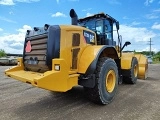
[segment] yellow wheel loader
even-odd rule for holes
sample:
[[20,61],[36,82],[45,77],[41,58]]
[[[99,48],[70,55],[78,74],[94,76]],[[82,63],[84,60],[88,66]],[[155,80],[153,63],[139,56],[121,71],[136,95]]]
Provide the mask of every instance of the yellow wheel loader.
[[[72,25],[53,25],[45,24],[44,27],[36,27],[32,30],[27,30],[24,44],[23,57],[18,59],[18,65],[6,70],[5,74],[10,77],[33,85],[33,86],[53,91],[64,92],[69,91],[73,87],[78,85],[83,86],[87,95],[93,102],[101,104],[106,104],[110,103],[113,99],[116,93],[118,84],[123,82],[133,84],[135,84],[137,80],[137,77],[145,79],[147,75],[146,73],[148,69],[147,59],[142,55],[136,55],[132,53],[122,53],[123,48],[132,43],[127,42],[122,46],[122,41],[121,37],[118,32],[119,28],[119,22],[111,16],[107,14],[102,13],[80,19],[78,17],[74,9],[70,9],[70,14]],[[115,25],[118,38],[116,42],[113,39],[113,26]]]

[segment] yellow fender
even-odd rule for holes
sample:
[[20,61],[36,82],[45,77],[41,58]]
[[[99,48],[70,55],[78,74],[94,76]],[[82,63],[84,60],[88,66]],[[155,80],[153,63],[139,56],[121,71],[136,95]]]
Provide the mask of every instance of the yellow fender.
[[148,76],[148,63],[147,59],[144,55],[140,54],[135,54],[136,59],[137,57],[139,67],[138,78],[140,79],[144,79],[145,80]]
[[111,46],[103,45],[104,46],[97,45],[99,46],[90,46],[86,47],[81,56],[80,57],[78,69],[78,73],[87,74],[93,74],[96,68],[96,65],[99,58],[102,53],[104,57],[117,58],[118,58],[118,55],[115,48]]
[[131,69],[132,57],[133,59],[134,55],[133,53],[122,53],[121,62],[121,69],[125,69],[126,70]]
[[80,58],[79,62],[78,66],[79,64],[78,71],[80,73],[85,73],[89,66],[94,60],[94,58],[95,60],[98,52],[99,54],[99,52],[103,46],[88,46],[83,52]]

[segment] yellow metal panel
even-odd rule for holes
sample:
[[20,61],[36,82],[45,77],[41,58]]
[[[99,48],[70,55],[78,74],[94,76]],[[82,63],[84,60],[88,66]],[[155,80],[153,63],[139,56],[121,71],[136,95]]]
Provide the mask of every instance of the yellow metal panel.
[[43,76],[43,74],[41,73],[34,72],[30,71],[18,70],[12,69],[12,71],[6,71],[6,75],[7,75],[12,78],[19,80],[23,82],[34,84],[34,78],[35,78],[39,76]]
[[141,54],[135,54],[136,59],[137,58],[139,66],[138,78],[141,79],[146,79],[148,76],[148,64],[146,56],[145,56]]
[[134,55],[133,53],[122,53],[121,62],[121,69],[130,69],[131,67],[132,57],[133,59]]
[[[86,30],[95,34],[94,32],[89,29],[87,29],[87,28],[75,25],[60,25],[60,28],[64,30],[75,31],[81,31]],[[95,35],[95,37],[96,37],[96,36]]]
[[78,80],[79,74],[71,74],[73,75],[69,75],[68,82],[68,89],[70,89],[74,86],[77,86],[78,84]]
[[80,58],[78,70],[79,73],[85,73],[87,69],[92,62],[97,56],[98,52],[100,51],[103,46],[93,46],[89,45],[91,46],[86,47],[82,54]]
[[18,58],[17,57],[17,61],[18,65],[10,68],[4,71],[6,72],[4,73],[8,72],[20,70],[23,70],[24,68],[23,61],[22,57]]
[[[78,85],[78,78],[79,74],[69,75],[69,70],[65,61],[66,60],[60,59],[53,59],[52,62],[52,70],[50,71],[44,72],[46,73],[41,73],[29,71],[25,71],[19,66],[12,68],[6,71],[5,70],[6,75],[7,75],[18,80],[28,83],[33,84],[31,85],[35,86],[49,90],[63,92],[70,90],[72,87]],[[59,71],[55,71],[54,68],[55,64],[58,65],[60,65],[60,69]]]
[[[72,50],[75,48],[80,48],[80,50],[79,50],[77,58],[79,58],[79,57],[82,53],[83,49],[87,46],[86,42],[84,41],[83,34],[83,30],[84,28],[76,26],[70,25],[68,26],[64,25],[59,26],[61,27],[61,36],[60,51],[60,58],[65,59],[67,66],[69,69],[69,74],[77,73],[78,70],[78,65],[77,68],[77,69],[71,69],[72,65]],[[74,33],[76,33],[80,34],[80,45],[75,47],[73,46],[72,45],[72,37]],[[78,64],[79,61],[77,61],[77,65]]]
[[[53,59],[52,62],[52,66],[53,64],[52,68],[53,70],[51,71],[45,72],[43,76],[40,76],[34,79],[34,80],[37,84],[37,86],[42,88],[54,91],[65,92],[69,90],[74,86],[78,85],[78,76],[80,75],[76,74],[76,75],[71,77],[69,74],[69,70],[67,66],[66,61],[62,59]],[[60,71],[54,71],[54,69],[53,68],[55,64],[59,64],[60,66]]]
[[5,74],[10,77],[21,81],[24,82],[30,83],[34,83],[33,78],[35,78],[35,77],[43,75],[43,74],[30,71],[24,71],[23,61],[22,63],[23,59],[22,58],[18,58],[17,61],[18,61],[18,65],[10,68],[6,70],[5,69]]
[[[80,58],[83,53],[83,52],[87,46],[92,46],[88,44],[87,44],[84,38],[83,34],[83,30],[85,30],[89,31],[93,33],[93,31],[91,31],[83,27],[72,25],[62,25],[60,26],[61,30],[61,38],[60,49],[61,47],[60,52],[60,57],[61,59],[65,59],[67,66],[69,69],[69,74],[73,74],[79,72],[79,70]],[[72,65],[72,50],[76,48],[78,48],[79,47],[80,49],[77,56],[77,69],[71,69]],[[72,45],[72,35],[75,33],[79,33],[80,35],[80,45],[75,47],[73,46]],[[87,56],[88,58],[89,53]]]

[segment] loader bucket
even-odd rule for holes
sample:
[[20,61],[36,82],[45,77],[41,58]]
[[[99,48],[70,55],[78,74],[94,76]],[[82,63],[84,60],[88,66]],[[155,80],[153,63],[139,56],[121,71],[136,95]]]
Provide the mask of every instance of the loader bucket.
[[137,57],[139,67],[138,78],[138,79],[142,79],[145,80],[148,76],[148,64],[147,57],[141,54],[135,54],[136,59]]

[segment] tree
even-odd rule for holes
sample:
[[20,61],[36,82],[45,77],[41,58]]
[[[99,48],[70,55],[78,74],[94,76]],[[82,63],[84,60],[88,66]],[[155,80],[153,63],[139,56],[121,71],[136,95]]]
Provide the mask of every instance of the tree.
[[0,57],[2,57],[6,56],[6,54],[4,50],[2,49],[0,49]]
[[158,61],[156,60],[160,61],[160,51],[158,52],[153,56],[154,60],[155,60]]
[[[136,52],[135,50],[135,53],[144,54],[142,55],[150,56],[150,52],[148,51]],[[155,52],[153,51],[151,51],[151,56],[155,55]]]

